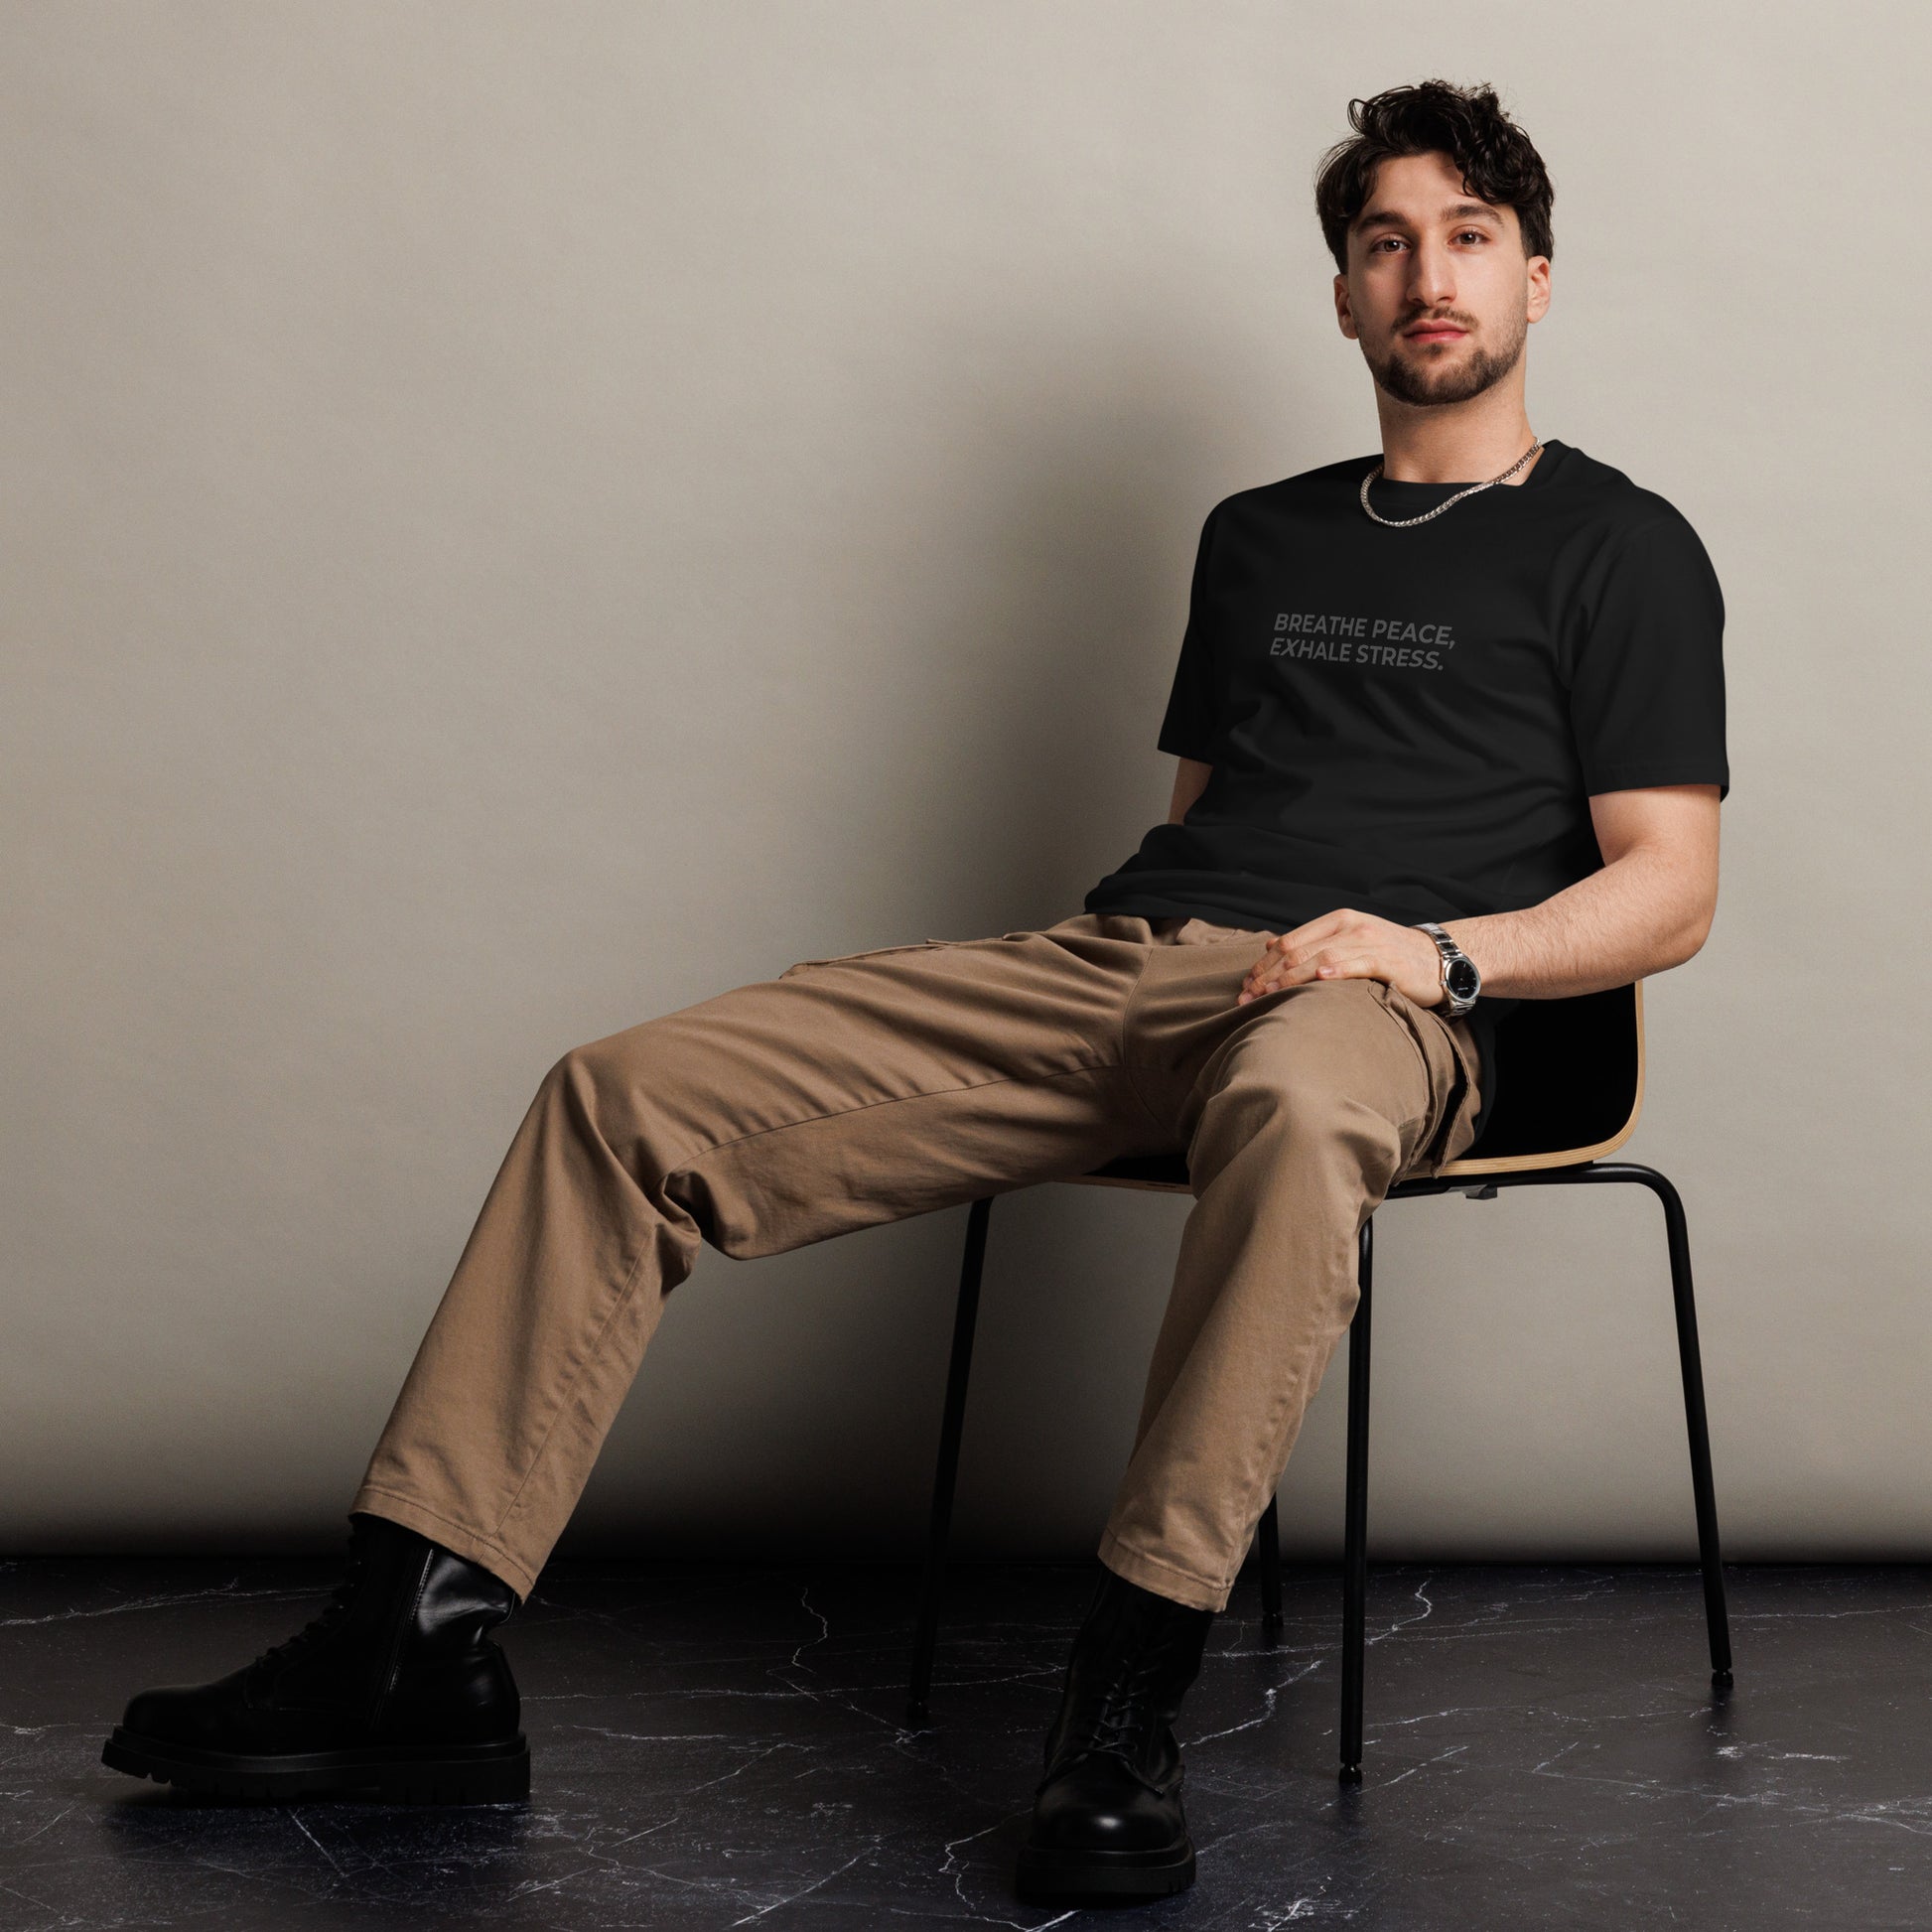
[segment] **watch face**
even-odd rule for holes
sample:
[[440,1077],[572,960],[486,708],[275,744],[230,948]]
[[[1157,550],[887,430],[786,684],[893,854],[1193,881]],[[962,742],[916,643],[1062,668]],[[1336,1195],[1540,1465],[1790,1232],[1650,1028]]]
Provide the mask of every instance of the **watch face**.
[[1472,962],[1465,957],[1449,961],[1448,971],[1448,985],[1452,995],[1458,999],[1464,999],[1476,995],[1479,985],[1479,976]]

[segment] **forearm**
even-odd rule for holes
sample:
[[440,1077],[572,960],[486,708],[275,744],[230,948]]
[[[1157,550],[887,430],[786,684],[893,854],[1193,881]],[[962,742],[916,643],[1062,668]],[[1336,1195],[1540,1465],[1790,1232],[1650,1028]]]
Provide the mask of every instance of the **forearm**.
[[1700,949],[1709,930],[1711,911],[1696,874],[1666,849],[1645,847],[1630,852],[1534,906],[1511,912],[1460,917],[1441,923],[1481,972],[1484,994],[1500,997],[1562,998],[1619,986],[1682,964]]

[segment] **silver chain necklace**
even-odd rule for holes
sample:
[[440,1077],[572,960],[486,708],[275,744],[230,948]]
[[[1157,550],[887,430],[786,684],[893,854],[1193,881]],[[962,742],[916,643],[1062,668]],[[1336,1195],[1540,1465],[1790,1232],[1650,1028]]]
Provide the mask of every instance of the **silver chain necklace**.
[[1382,475],[1384,466],[1380,463],[1363,479],[1360,491],[1361,506],[1371,519],[1388,527],[1410,527],[1438,516],[1465,497],[1501,483],[1532,460],[1542,447],[1540,440],[1533,439],[1530,449],[1515,464],[1495,478],[1472,484],[1458,491],[1434,508],[1420,515],[1405,519],[1390,519],[1382,516],[1371,507],[1368,497],[1370,483]]

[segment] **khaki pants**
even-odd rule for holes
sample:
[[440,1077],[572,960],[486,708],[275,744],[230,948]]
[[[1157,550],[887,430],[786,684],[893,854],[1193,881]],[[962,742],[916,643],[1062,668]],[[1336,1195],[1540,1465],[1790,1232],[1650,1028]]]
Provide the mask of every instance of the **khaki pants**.
[[1201,920],[1082,912],[1046,928],[814,960],[569,1050],[545,1075],[500,1167],[351,1505],[413,1527],[528,1593],[578,1498],[674,1287],[690,1274],[703,1241],[736,1258],[770,1255],[849,1231],[1090,1171],[1120,1155],[1185,1152],[1194,1201],[1181,1231],[1173,1286],[1150,1365],[1134,1448],[1098,1548],[1102,1563],[1130,1581],[1195,1607],[1223,1609],[1256,1525],[1283,1472],[1305,1413],[1355,1308],[1358,1230],[1397,1178],[1435,1173],[1472,1141],[1479,1069],[1467,1021],[1448,1021],[1377,979],[1318,980],[1236,1003],[1268,934]]

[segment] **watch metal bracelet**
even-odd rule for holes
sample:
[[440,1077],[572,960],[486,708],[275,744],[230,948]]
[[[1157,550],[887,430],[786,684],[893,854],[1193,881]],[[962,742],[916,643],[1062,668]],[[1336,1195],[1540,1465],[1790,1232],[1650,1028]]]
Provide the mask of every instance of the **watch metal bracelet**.
[[[1431,936],[1441,955],[1441,984],[1445,992],[1448,1013],[1450,1018],[1461,1018],[1472,1009],[1481,991],[1481,975],[1476,965],[1437,921],[1423,921],[1416,924]],[[1458,991],[1458,982],[1464,990]]]

